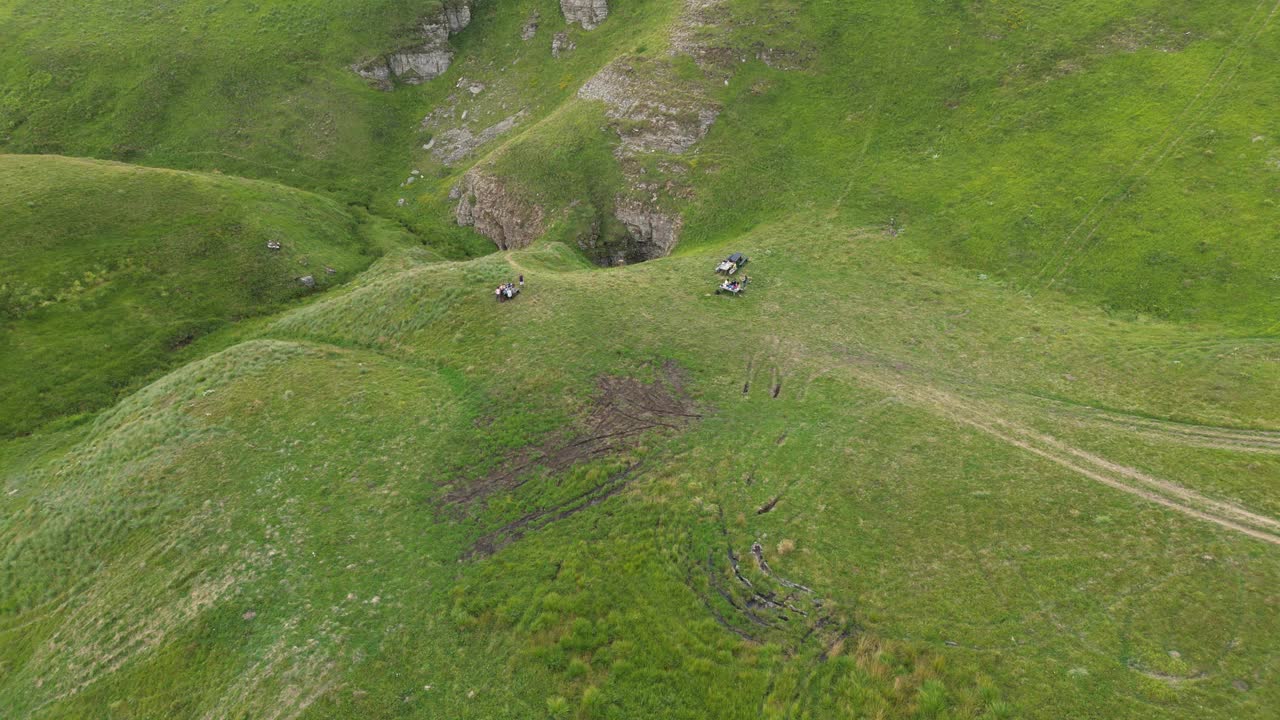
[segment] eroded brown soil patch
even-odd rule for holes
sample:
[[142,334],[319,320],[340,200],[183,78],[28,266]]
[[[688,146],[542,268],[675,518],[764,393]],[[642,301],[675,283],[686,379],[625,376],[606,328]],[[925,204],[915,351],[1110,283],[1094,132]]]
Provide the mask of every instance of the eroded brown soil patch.
[[[642,436],[652,432],[669,433],[680,432],[702,416],[696,403],[688,395],[683,370],[669,362],[659,367],[652,382],[621,376],[604,376],[597,381],[597,390],[581,421],[565,432],[553,435],[540,445],[521,450],[489,473],[445,494],[443,508],[467,511],[496,493],[517,489],[536,477],[562,474],[577,465],[621,454],[638,443]],[[468,555],[488,555],[531,531],[595,505],[620,491],[641,473],[640,463],[633,463],[605,478],[591,488],[557,505],[532,512],[479,538]]]

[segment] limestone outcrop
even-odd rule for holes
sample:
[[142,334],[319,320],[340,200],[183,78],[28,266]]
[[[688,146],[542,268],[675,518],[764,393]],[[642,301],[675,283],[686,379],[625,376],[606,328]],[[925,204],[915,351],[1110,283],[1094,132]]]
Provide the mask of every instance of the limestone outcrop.
[[455,219],[460,226],[473,226],[476,231],[492,240],[500,250],[518,249],[526,247],[543,234],[545,228],[543,208],[526,203],[510,190],[501,179],[486,174],[481,168],[477,167],[467,172],[456,191],[458,203],[455,209]]
[[442,74],[450,67],[454,57],[454,50],[448,39],[469,25],[471,18],[470,0],[449,0],[438,14],[423,21],[419,29],[421,41],[413,46],[353,65],[352,70],[382,90],[393,90],[396,81],[411,85],[421,84]]
[[609,12],[607,0],[560,0],[561,10],[568,24],[578,23],[586,30],[592,30],[599,26],[607,17]]
[[480,147],[516,128],[525,116],[525,112],[521,111],[516,114],[482,130],[478,133],[473,132],[469,126],[465,125],[447,130],[436,137],[431,147],[433,156],[447,166],[453,166],[470,156]]
[[666,256],[671,253],[678,241],[684,222],[680,215],[666,213],[651,205],[629,198],[617,197],[614,216],[626,227],[629,241],[622,250],[620,261],[628,263],[641,262]]
[[667,63],[633,58],[622,58],[611,63],[586,82],[578,94],[582,99],[602,101],[606,106],[606,114],[618,123],[617,128],[626,152],[645,152],[662,151],[677,154],[687,151],[704,137],[719,113],[719,106],[697,85],[681,81]]
[[[684,180],[688,163],[680,157],[692,151],[708,132],[721,110],[708,93],[706,83],[679,78],[671,63],[662,59],[624,57],[612,62],[587,81],[579,91],[579,97],[604,103],[605,113],[621,141],[616,153],[628,187],[614,199],[614,217],[626,230],[626,236],[608,238],[596,237],[584,238],[580,245],[587,254],[601,264],[635,263],[666,256],[675,248],[684,225],[682,216],[667,208],[692,195]],[[669,157],[655,164],[641,158],[656,153]]]

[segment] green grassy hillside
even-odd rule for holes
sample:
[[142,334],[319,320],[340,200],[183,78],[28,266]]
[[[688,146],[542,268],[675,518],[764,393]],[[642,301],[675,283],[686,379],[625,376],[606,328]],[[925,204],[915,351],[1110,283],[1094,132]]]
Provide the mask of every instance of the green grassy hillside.
[[[58,157],[0,155],[0,319],[4,329],[0,350],[0,435],[25,432],[56,417],[101,409],[150,373],[191,359],[187,345],[233,320],[274,311],[291,300],[341,282],[370,263],[375,250],[345,208],[325,198],[261,182]],[[313,276],[317,288],[303,287],[299,277]],[[279,242],[280,251],[269,250],[267,242]]]
[[[558,0],[477,0],[451,69],[433,82],[381,93],[349,73],[352,59],[386,51],[436,3],[97,3],[86,9],[0,1],[0,148],[120,158],[182,171],[40,155],[0,156],[0,262],[5,308],[0,375],[0,715],[28,718],[793,718],[1270,720],[1280,703],[1280,404],[1280,299],[1275,238],[1280,9],[1276,2],[611,0],[609,18],[592,32],[565,23]],[[673,255],[626,267],[600,268],[601,249],[636,240],[618,213],[626,206],[684,222]],[[526,249],[500,252],[454,218],[459,202],[499,213],[537,206],[546,233]],[[751,256],[744,296],[716,296],[715,262],[733,250]],[[529,283],[514,302],[495,303],[493,287],[523,274]],[[500,197],[463,195],[476,176],[492,179]],[[306,272],[333,289],[312,295],[295,280]]]
[[[701,69],[685,57],[669,58],[671,27],[680,23],[679,3],[619,3],[633,36],[612,42],[611,53],[631,60],[642,78],[670,64],[668,103],[692,86],[702,88],[722,110],[705,140],[683,155],[648,153],[640,161],[658,182],[676,182],[661,202],[686,214],[685,249],[721,241],[767,221],[796,215],[829,217],[854,227],[883,227],[945,262],[1006,279],[1032,297],[1044,292],[1073,295],[1123,317],[1147,316],[1275,332],[1280,299],[1274,224],[1280,168],[1276,64],[1280,59],[1273,6],[1265,2],[1015,3],[741,0],[713,4],[718,25],[701,31],[709,58]],[[507,178],[529,200],[566,213],[568,227],[552,235],[572,240],[590,227],[581,214],[608,221],[616,195],[635,185],[593,159],[609,150],[596,103],[563,100],[586,80],[581,64],[549,63],[543,47],[511,41],[529,8],[549,3],[514,3],[467,38],[469,53],[448,75],[501,90],[449,102],[452,83],[439,84],[431,98],[471,117],[443,124],[484,127],[526,106],[532,115],[480,162]],[[448,219],[446,196],[461,173],[440,167],[443,179],[415,194],[427,217]],[[598,69],[600,36],[582,39]],[[688,166],[684,174],[655,171],[663,162]],[[564,71],[559,87],[545,80],[546,69]],[[385,194],[388,209],[405,190]],[[547,152],[548,144],[578,152]],[[557,111],[544,115],[548,97]]]
[[[580,268],[567,249],[549,248],[465,263],[424,264],[393,257],[352,290],[283,315],[250,341],[188,367],[143,390],[87,427],[10,447],[5,498],[5,703],[37,717],[74,717],[108,705],[123,717],[233,715],[275,708],[309,717],[745,716],[1124,717],[1264,717],[1277,698],[1266,639],[1280,632],[1266,602],[1278,574],[1275,521],[1240,519],[1243,507],[1273,518],[1280,508],[1263,479],[1278,471],[1275,350],[1161,324],[1120,323],[1064,304],[1016,302],[1012,289],[937,268],[882,236],[805,223],[768,226],[735,245],[756,257],[756,288],[739,301],[708,295],[710,252],[611,272]],[[516,304],[495,305],[488,287],[521,270],[532,282]],[[757,541],[770,567],[767,575],[750,555]],[[1185,347],[1171,362],[1158,347]],[[78,648],[69,664],[57,648]]]
[[439,0],[356,2],[276,2],[154,3],[128,0],[89,4],[4,0],[0,5],[0,139],[1,150],[90,156],[182,168],[215,169],[366,197],[369,185],[397,174],[390,166],[414,122],[407,95],[378,92],[351,73],[347,66],[364,57],[394,50],[411,40],[416,22],[440,8]]

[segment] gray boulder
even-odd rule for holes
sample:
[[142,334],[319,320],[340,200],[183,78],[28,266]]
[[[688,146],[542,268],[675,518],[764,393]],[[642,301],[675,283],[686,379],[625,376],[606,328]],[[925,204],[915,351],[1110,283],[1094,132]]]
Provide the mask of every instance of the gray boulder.
[[540,15],[538,11],[534,10],[526,24],[522,29],[521,36],[521,40],[528,41],[535,37],[539,27]]
[[608,17],[608,7],[607,0],[560,0],[561,8],[567,23],[578,23],[586,30],[593,30]]
[[551,49],[553,58],[559,58],[562,54],[573,51],[576,47],[576,43],[572,40],[566,32],[557,32],[553,38]]

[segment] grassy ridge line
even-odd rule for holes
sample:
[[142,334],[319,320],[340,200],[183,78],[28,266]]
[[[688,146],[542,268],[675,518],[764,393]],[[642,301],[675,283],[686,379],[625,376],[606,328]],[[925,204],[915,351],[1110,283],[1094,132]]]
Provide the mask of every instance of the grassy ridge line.
[[[263,181],[56,156],[0,155],[0,307],[6,332],[0,360],[3,369],[0,432],[6,435],[28,431],[57,417],[97,410],[153,373],[193,359],[188,345],[232,321],[271,312],[311,292],[297,278],[310,275],[320,290],[340,284],[368,265],[391,241],[370,236],[371,218],[358,219],[332,199]],[[280,242],[280,251],[268,250],[267,242]]]

